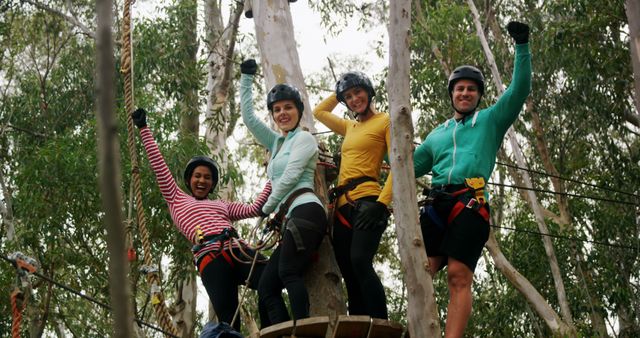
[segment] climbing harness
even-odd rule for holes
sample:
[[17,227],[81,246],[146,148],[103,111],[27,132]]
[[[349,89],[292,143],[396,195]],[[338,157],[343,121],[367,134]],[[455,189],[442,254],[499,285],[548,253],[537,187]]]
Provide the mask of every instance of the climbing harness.
[[338,201],[341,196],[344,195],[350,205],[355,205],[355,202],[349,197],[349,191],[354,190],[359,185],[365,182],[373,181],[377,183],[377,179],[367,176],[362,176],[350,180],[344,184],[330,189],[328,193],[329,199],[328,209],[329,215],[328,220],[329,224],[328,229],[329,233],[331,233],[334,218],[338,218],[340,222],[349,228],[353,227],[344,216],[339,211],[336,207]]
[[[20,338],[20,329],[22,318],[22,312],[25,310],[30,292],[30,284],[29,278],[37,269],[37,263],[34,259],[19,252],[14,252],[8,257],[16,269],[16,285],[10,296],[13,320],[12,321],[12,338]],[[24,292],[23,289],[29,290],[28,292]]]
[[443,228],[445,224],[438,214],[433,206],[434,201],[442,198],[457,199],[446,220],[446,224],[451,224],[460,213],[466,208],[473,210],[479,214],[488,223],[490,215],[485,196],[485,180],[481,177],[474,178],[466,178],[464,184],[448,185],[439,186],[432,189],[425,189],[425,192],[428,196],[426,201],[426,205],[422,207],[421,214],[428,216],[438,227]]

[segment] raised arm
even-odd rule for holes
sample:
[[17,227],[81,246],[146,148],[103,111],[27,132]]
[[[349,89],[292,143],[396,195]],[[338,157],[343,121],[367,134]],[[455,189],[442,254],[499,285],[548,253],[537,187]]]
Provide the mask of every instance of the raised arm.
[[242,117],[245,124],[250,131],[262,145],[270,149],[279,135],[266,124],[256,117],[254,110],[252,92],[252,84],[254,76],[257,70],[257,65],[253,59],[245,60],[241,65],[240,91],[241,111]]
[[505,132],[517,118],[531,90],[532,69],[531,64],[531,56],[528,43],[529,31],[529,26],[523,23],[515,22],[510,22],[507,27],[508,32],[515,42],[515,56],[514,65],[511,83],[495,104],[490,109],[494,119],[499,127]]
[[163,196],[168,203],[173,203],[177,194],[185,194],[177,185],[155,141],[151,132],[146,123],[146,110],[139,108],[131,114],[135,125],[140,129],[140,133],[144,148],[153,171],[155,173],[159,188]]
[[334,93],[325,99],[314,109],[313,113],[315,118],[334,132],[338,134],[343,136],[346,134],[347,124],[348,121],[337,116],[332,113],[332,110],[337,106],[338,102],[335,93]]

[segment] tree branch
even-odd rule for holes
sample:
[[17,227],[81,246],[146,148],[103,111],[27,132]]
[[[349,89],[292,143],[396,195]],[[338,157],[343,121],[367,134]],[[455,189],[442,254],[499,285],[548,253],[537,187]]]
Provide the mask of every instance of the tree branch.
[[28,0],[21,0],[24,2],[32,5],[38,8],[52,13],[61,17],[78,28],[82,33],[95,40],[95,32],[89,28],[81,22],[75,17],[62,12],[62,11],[58,10],[36,1]]

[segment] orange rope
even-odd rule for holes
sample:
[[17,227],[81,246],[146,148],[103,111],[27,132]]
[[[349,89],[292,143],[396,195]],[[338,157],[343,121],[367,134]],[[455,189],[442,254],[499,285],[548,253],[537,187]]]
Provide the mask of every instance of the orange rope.
[[[26,299],[21,291],[17,286],[11,294],[11,303],[13,319],[12,324],[12,338],[20,338],[20,329],[22,318],[22,313],[26,306]],[[20,301],[22,306],[20,310],[19,306],[18,301]]]

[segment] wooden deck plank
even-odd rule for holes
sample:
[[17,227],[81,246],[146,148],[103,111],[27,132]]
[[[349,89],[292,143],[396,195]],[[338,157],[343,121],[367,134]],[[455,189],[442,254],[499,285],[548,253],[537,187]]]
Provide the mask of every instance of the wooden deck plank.
[[368,316],[354,316],[340,315],[334,332],[333,334],[333,338],[359,338],[366,337],[371,323],[371,318]]
[[372,319],[368,316],[348,316],[343,315],[339,316],[337,325],[332,337],[335,338],[398,338],[402,337],[403,332],[403,328],[400,324],[386,320],[375,318]]
[[368,338],[401,338],[404,330],[402,325],[391,321],[375,318],[372,321],[372,328]]
[[295,332],[296,338],[324,338],[326,334],[329,319],[326,315],[322,317],[315,317],[302,319],[296,322],[295,331],[294,330],[294,324],[293,320],[281,323],[265,328],[260,331],[260,338],[271,338],[290,337]]

